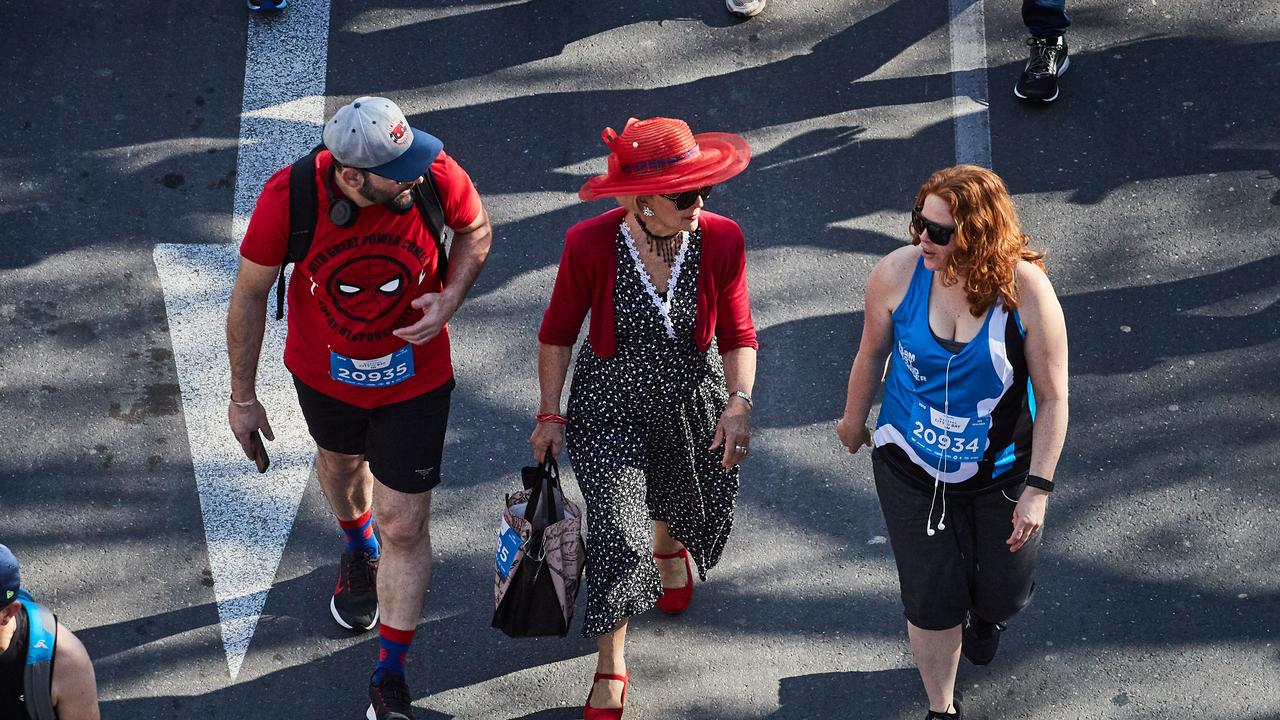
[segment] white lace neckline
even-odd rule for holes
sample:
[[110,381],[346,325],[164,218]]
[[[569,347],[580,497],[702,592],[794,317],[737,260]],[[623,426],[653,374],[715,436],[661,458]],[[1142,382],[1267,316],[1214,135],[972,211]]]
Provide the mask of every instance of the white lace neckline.
[[690,233],[684,231],[680,248],[671,269],[671,273],[665,300],[659,295],[649,273],[640,257],[629,227],[624,219],[620,224],[620,231],[643,285],[659,313],[669,338],[675,339],[676,335],[670,315],[672,302],[680,275],[682,264],[689,246]]

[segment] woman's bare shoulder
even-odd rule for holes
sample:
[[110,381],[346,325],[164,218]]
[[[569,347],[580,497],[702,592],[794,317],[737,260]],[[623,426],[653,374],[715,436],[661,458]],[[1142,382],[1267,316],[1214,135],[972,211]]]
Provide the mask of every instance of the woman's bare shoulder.
[[903,286],[908,283],[920,256],[920,249],[913,245],[907,245],[891,252],[882,258],[873,269],[868,284],[888,287]]
[[920,254],[919,247],[912,245],[907,245],[891,252],[880,260],[872,271],[867,283],[867,295],[868,303],[880,304],[891,313],[905,294]]
[[1024,260],[1018,262],[1015,269],[1018,294],[1019,306],[1024,309],[1036,307],[1050,299],[1056,298],[1056,293],[1045,271],[1033,263]]
[[913,271],[915,265],[921,254],[919,246],[908,244],[894,250],[883,257],[877,265],[877,269],[882,266],[893,271]]

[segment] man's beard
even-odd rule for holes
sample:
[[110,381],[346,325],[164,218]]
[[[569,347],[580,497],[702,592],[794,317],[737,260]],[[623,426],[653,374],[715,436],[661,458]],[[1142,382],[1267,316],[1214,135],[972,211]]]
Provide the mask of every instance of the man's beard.
[[412,193],[402,190],[393,192],[379,192],[365,184],[358,189],[359,194],[371,203],[383,205],[396,212],[403,212],[412,206],[413,202]]
[[405,191],[397,195],[383,204],[392,210],[398,212],[402,212],[407,210],[413,206],[413,198],[411,192]]

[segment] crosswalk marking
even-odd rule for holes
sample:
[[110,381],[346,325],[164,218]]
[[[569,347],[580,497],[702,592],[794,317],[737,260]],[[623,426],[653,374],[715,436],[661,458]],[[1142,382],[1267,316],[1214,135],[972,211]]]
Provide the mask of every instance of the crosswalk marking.
[[990,130],[984,9],[983,0],[949,0],[950,24],[949,28],[952,69],[954,133],[957,164],[973,164],[990,168],[992,163]]
[[314,450],[292,392],[292,382],[282,365],[284,322],[269,321],[260,362],[258,393],[269,413],[277,440],[267,446],[273,462],[267,474],[259,476],[229,432],[226,415],[230,381],[223,326],[238,259],[236,244],[242,236],[260,189],[268,176],[317,144],[323,122],[330,7],[328,0],[294,0],[281,16],[251,16],[248,27],[244,90],[233,216],[226,244],[202,245],[158,244],[153,255],[163,287],[197,489],[199,495],[226,659],[232,682],[238,676],[266,601],[307,482]]

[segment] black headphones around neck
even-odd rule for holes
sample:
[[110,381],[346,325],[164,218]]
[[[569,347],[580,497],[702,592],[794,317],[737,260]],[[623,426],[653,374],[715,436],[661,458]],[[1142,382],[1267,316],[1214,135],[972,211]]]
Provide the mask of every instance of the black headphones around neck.
[[347,228],[355,224],[359,211],[359,206],[337,190],[335,186],[336,169],[331,168],[326,177],[325,188],[326,196],[329,203],[328,216],[331,223],[340,228]]
[[[361,207],[337,190],[335,181],[336,169],[332,167],[326,177],[325,190],[329,205],[328,215],[331,223],[340,228],[348,228],[355,224]],[[413,208],[413,203],[404,208],[384,207],[396,214],[404,214]]]

